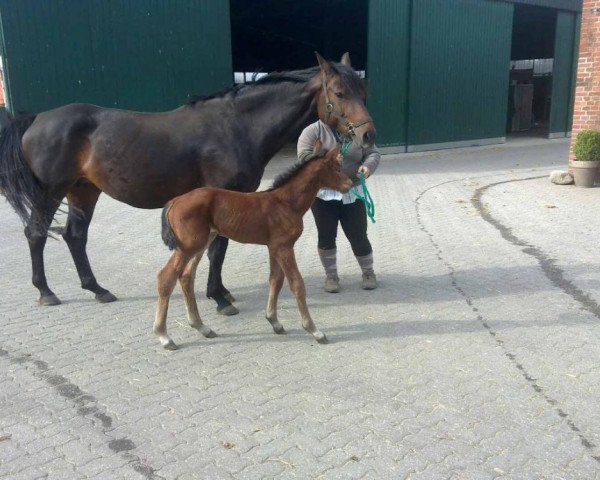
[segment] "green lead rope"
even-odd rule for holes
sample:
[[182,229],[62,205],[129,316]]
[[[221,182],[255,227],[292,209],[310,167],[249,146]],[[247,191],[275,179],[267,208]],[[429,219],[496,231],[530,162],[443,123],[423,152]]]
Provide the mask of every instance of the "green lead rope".
[[350,191],[353,195],[365,203],[366,212],[372,223],[375,223],[375,205],[373,200],[367,188],[363,172],[360,172],[359,176],[362,189],[364,193],[364,197],[359,194],[352,188]]
[[[355,191],[354,188],[351,188],[350,192],[356,197],[365,203],[366,211],[368,216],[373,223],[375,223],[375,205],[370,193],[367,188],[363,172],[360,172],[359,177],[361,186],[365,196],[362,196]],[[345,156],[351,146],[353,142],[352,141],[342,144],[340,152],[342,156]]]
[[349,141],[349,142],[342,144],[340,154],[344,157],[350,148],[353,142],[354,141]]

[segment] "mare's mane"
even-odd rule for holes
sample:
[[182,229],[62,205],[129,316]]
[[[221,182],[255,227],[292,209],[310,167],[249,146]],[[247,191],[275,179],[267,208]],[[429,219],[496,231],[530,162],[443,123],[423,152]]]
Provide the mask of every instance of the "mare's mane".
[[[231,86],[217,92],[205,95],[192,95],[185,103],[185,105],[194,106],[199,103],[212,99],[230,96],[234,98],[240,94],[247,92],[256,87],[268,85],[291,83],[306,83],[312,79],[319,71],[319,67],[312,67],[307,69],[301,70],[277,72],[273,72],[249,84],[239,84]],[[341,77],[342,81],[352,94],[359,96],[363,99],[366,95],[366,89],[365,84],[352,68],[338,63],[330,62],[330,65],[335,73]]]
[[257,86],[263,85],[289,83],[306,83],[315,76],[319,68],[317,67],[312,67],[308,69],[293,71],[273,72],[259,79],[247,84],[239,84],[231,86],[217,92],[205,95],[193,95],[184,105],[193,106],[200,102],[216,98],[221,98],[230,95],[234,97],[251,89]]

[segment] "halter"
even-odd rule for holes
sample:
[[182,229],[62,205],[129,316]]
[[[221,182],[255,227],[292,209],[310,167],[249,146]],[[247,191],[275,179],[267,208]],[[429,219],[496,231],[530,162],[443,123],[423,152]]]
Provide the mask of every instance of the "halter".
[[373,120],[369,117],[356,123],[351,122],[347,120],[344,116],[336,112],[335,112],[333,103],[330,101],[327,88],[325,72],[322,71],[322,80],[323,90],[325,97],[325,108],[326,114],[325,123],[328,124],[330,116],[332,115],[339,120],[345,121],[345,125],[347,130],[346,134],[352,137],[356,136],[355,129],[359,127],[368,123],[373,123]]

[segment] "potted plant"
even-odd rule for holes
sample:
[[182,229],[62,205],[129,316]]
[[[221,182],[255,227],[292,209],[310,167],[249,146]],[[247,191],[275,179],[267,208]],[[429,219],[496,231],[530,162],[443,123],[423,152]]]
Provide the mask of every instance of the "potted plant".
[[571,165],[573,170],[575,185],[582,187],[593,187],[597,170],[600,163],[600,132],[592,130],[583,130],[578,133],[573,147],[573,151],[575,158]]

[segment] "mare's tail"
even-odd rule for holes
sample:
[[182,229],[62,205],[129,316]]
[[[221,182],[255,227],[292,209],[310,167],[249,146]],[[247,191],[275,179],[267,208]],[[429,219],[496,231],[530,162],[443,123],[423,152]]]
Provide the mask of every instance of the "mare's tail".
[[[35,119],[36,115],[31,115],[15,118],[9,115],[9,121],[0,132],[0,192],[7,200],[24,223],[28,223],[31,213],[44,206],[47,194],[41,183],[34,175],[29,166],[25,161],[22,146],[22,138],[25,132],[31,125]],[[36,229],[41,228],[41,225],[32,224],[29,228]]]
[[162,209],[162,237],[163,241],[168,247],[171,251],[177,247],[177,243],[175,235],[173,230],[169,222],[168,217],[168,212],[171,206],[170,202]]

